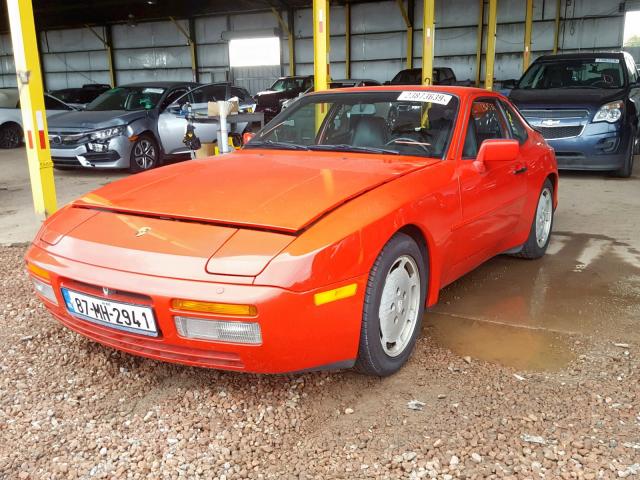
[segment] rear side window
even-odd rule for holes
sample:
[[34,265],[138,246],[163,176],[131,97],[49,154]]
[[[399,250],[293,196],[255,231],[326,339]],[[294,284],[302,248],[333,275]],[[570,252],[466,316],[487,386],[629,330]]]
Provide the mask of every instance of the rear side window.
[[527,131],[525,127],[520,119],[512,107],[504,102],[500,102],[504,110],[507,123],[511,133],[512,137],[518,140],[521,145],[528,139]]
[[481,145],[484,140],[495,139],[505,139],[509,138],[508,128],[500,109],[495,100],[491,99],[485,100],[477,100],[473,102],[463,149],[463,158],[467,159],[471,159],[475,158]]

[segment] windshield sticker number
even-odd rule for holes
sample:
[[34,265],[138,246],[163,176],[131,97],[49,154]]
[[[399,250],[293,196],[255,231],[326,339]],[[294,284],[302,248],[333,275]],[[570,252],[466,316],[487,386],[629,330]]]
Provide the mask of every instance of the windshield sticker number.
[[442,105],[448,105],[452,97],[451,95],[441,93],[418,91],[403,91],[399,96],[397,100],[402,101],[415,101],[427,103],[434,103]]
[[613,58],[596,58],[595,61],[597,63],[606,63],[619,64],[619,59]]
[[162,94],[164,91],[164,89],[160,88],[145,88],[142,93],[158,94]]

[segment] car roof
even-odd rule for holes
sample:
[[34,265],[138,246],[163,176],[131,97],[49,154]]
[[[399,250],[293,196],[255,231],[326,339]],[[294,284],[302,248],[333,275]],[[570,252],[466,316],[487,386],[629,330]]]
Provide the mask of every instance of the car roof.
[[149,82],[139,82],[120,85],[117,87],[149,87],[166,88],[170,88],[180,86],[198,86],[202,84],[191,82],[169,81],[151,81]]
[[447,93],[461,97],[480,94],[487,96],[492,96],[503,97],[499,92],[491,91],[482,88],[461,86],[445,86],[403,85],[385,85],[381,86],[351,87],[334,90],[329,90],[309,93],[312,95],[323,93],[337,94],[339,95],[351,93],[373,92],[380,91],[395,91],[399,92],[406,91],[430,91]]
[[568,53],[552,55],[545,55],[540,57],[535,61],[547,61],[559,59],[563,60],[580,59],[585,59],[598,57],[601,58],[619,58],[623,56],[623,52],[619,51],[604,51],[600,52],[578,53]]
[[285,79],[290,79],[288,78],[297,79],[304,79],[311,78],[314,76],[312,75],[296,75],[292,76],[283,76],[278,78],[278,80]]

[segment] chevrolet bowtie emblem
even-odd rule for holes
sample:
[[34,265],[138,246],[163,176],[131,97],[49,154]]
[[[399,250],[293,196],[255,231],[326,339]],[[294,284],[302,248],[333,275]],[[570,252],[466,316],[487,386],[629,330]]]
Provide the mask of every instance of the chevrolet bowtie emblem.
[[136,237],[139,237],[144,235],[148,233],[151,229],[150,227],[141,227],[136,233]]

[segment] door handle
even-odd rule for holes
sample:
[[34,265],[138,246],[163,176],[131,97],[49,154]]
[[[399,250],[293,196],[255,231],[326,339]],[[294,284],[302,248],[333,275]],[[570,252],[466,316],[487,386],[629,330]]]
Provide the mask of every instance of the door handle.
[[519,166],[515,168],[512,173],[515,175],[521,174],[526,172],[528,169],[528,167],[526,166]]

